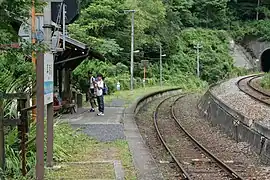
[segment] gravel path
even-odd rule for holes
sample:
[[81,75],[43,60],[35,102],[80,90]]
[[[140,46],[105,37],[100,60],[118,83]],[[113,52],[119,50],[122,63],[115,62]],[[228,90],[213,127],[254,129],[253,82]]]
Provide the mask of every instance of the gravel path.
[[253,99],[244,93],[239,90],[236,84],[239,79],[241,79],[241,77],[237,77],[239,78],[234,78],[227,81],[217,86],[213,87],[212,92],[212,93],[227,105],[231,108],[239,112],[246,117],[255,121],[269,121],[270,117],[270,107]]
[[177,101],[175,108],[175,113],[178,118],[186,129],[200,142],[219,158],[226,162],[229,166],[240,171],[239,172],[244,178],[255,180],[255,179],[262,180],[270,179],[270,171],[269,167],[265,167],[259,163],[259,159],[256,154],[250,151],[247,144],[243,143],[237,143],[223,133],[219,131],[217,127],[212,127],[210,123],[200,116],[197,108],[197,104],[200,97],[199,95],[189,95]]

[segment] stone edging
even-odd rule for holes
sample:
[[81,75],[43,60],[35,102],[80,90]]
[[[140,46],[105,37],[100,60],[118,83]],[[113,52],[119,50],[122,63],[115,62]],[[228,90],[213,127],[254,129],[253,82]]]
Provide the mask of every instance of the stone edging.
[[128,143],[131,154],[132,152],[133,163],[137,171],[137,175],[138,179],[160,180],[164,179],[162,175],[158,170],[157,165],[140,133],[135,120],[135,115],[139,110],[143,106],[154,99],[168,95],[178,94],[182,92],[180,88],[173,88],[169,89],[166,89],[147,94],[142,97],[138,99],[126,109],[124,111],[122,119],[124,126],[126,139]]
[[181,88],[169,88],[171,89],[166,89],[150,93],[147,94],[143,96],[138,99],[133,103],[125,110],[125,114],[133,114],[137,112],[140,108],[143,102],[144,105],[146,100],[147,101],[146,103],[150,101],[154,98],[161,97],[169,94],[180,93],[182,92]]

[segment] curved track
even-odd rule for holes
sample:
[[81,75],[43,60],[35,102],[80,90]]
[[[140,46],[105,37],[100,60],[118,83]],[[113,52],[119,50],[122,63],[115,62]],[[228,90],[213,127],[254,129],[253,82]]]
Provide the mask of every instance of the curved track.
[[[201,144],[188,132],[184,128],[176,117],[174,113],[174,106],[177,101],[185,95],[183,95],[178,98],[174,100],[170,108],[171,117],[163,122],[166,126],[171,123],[175,124],[169,127],[176,128],[175,131],[181,140],[173,143],[181,143],[180,148],[185,150],[176,149],[178,150],[174,151],[171,145],[173,138],[168,138],[165,131],[163,130],[161,126],[163,119],[162,120],[158,117],[162,104],[176,96],[169,97],[160,102],[156,108],[153,119],[154,121],[155,128],[160,139],[162,143],[181,171],[181,175],[183,179],[191,180],[200,179],[227,179],[241,180],[245,179],[239,175],[232,169],[224,163],[208,150]],[[204,156],[202,157],[208,157],[210,161],[208,161],[199,165],[188,163],[190,165],[186,165],[189,160]],[[185,151],[181,155],[185,157],[179,158],[179,152]],[[165,133],[161,132],[164,131]]]
[[262,91],[262,90],[257,87],[253,85],[253,82],[259,78],[263,77],[262,76],[262,74],[258,74],[260,75],[253,75],[244,77],[239,80],[238,79],[237,85],[240,90],[254,99],[258,101],[267,105],[270,105],[270,94]]

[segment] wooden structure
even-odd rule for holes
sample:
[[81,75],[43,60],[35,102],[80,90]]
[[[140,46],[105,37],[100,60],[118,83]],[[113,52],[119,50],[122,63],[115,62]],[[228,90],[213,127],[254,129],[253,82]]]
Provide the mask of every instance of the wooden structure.
[[[69,37],[65,37],[65,43],[66,49],[62,52],[58,52],[55,57],[54,66],[54,86],[59,87],[59,93],[61,98],[65,101],[73,102],[71,101],[76,99],[75,98],[72,94],[71,81],[71,74],[74,69],[82,63],[85,59],[90,58],[94,58],[102,60],[104,60],[104,57],[100,54],[96,52],[92,49],[86,46],[85,44],[78,41]],[[62,35],[60,38],[60,45],[62,41]]]
[[[17,126],[18,130],[18,137],[20,140],[20,146],[22,161],[21,167],[22,173],[25,176],[27,172],[26,167],[26,143],[28,139],[27,134],[29,130],[28,114],[27,111],[32,109],[28,108],[29,97],[28,95],[23,93],[9,94],[1,93],[0,91],[0,166],[2,170],[5,170],[5,139],[4,137],[5,133],[4,131],[6,126]],[[18,117],[16,118],[4,117],[4,100],[17,100],[17,107]]]

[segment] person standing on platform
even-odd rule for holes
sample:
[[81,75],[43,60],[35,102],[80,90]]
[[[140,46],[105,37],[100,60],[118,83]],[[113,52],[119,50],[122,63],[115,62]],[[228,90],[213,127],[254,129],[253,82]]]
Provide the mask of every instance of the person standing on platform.
[[95,85],[96,89],[98,106],[99,112],[97,115],[99,116],[103,116],[104,114],[104,96],[103,91],[104,87],[103,76],[100,74],[98,74],[97,79],[97,81]]
[[89,91],[89,97],[90,105],[91,107],[90,112],[95,112],[95,108],[97,105],[96,106],[95,95],[95,84],[96,82],[94,76],[93,77],[92,72],[88,72],[89,82],[90,86]]

